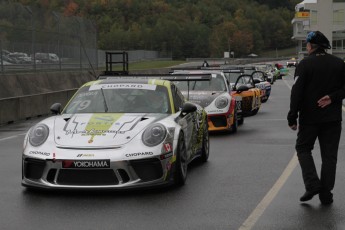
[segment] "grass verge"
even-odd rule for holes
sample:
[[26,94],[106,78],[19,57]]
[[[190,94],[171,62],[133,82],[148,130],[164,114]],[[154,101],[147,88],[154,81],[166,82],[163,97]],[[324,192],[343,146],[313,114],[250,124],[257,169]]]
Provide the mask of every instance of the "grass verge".
[[[186,61],[162,60],[156,60],[152,61],[145,61],[129,63],[129,70],[142,70],[151,69],[166,68],[181,64],[186,63],[187,63]],[[122,70],[122,66],[116,66],[114,70],[117,71]]]

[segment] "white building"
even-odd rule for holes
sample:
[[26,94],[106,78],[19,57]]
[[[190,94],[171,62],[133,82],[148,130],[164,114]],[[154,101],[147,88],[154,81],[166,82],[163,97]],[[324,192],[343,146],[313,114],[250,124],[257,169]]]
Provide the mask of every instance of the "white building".
[[306,36],[308,32],[313,31],[319,30],[328,38],[331,43],[332,47],[328,52],[343,58],[345,57],[345,0],[305,0],[295,6],[295,16],[292,21],[293,27],[293,35],[292,39],[297,41],[297,50],[299,59],[301,59],[307,54],[305,40]]

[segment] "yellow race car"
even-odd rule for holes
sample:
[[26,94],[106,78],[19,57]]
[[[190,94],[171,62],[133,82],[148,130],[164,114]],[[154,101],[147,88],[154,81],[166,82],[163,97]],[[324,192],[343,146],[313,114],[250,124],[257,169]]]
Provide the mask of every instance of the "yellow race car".
[[[242,102],[241,107],[243,117],[255,115],[259,110],[261,105],[261,101],[262,93],[260,89],[255,86],[255,81],[251,75],[247,74],[243,74],[243,70],[239,69],[233,69],[231,70],[223,70],[224,73],[227,79],[230,83],[232,90],[232,96],[238,96],[242,98]],[[243,91],[239,90],[240,86],[245,86],[249,89]]]

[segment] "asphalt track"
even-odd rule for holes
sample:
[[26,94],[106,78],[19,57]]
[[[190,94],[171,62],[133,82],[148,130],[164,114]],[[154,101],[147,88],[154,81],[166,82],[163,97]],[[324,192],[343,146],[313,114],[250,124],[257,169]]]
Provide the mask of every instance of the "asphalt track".
[[[334,192],[334,204],[328,207],[322,206],[317,197],[307,203],[300,203],[299,198],[304,192],[300,169],[295,154],[294,145],[297,133],[288,128],[286,119],[289,103],[290,88],[293,83],[292,76],[294,68],[290,68],[290,75],[274,83],[270,98],[261,108],[257,115],[246,119],[236,134],[220,134],[211,136],[211,153],[209,161],[205,164],[190,164],[187,183],[184,187],[120,192],[87,192],[83,191],[69,192],[29,191],[21,186],[21,154],[24,135],[28,128],[43,118],[34,119],[0,127],[0,229],[141,229],[258,229],[263,230],[274,229],[345,229],[345,169],[345,138],[342,134],[339,151],[337,176]],[[320,168],[320,159],[318,142],[313,150],[318,169]]]

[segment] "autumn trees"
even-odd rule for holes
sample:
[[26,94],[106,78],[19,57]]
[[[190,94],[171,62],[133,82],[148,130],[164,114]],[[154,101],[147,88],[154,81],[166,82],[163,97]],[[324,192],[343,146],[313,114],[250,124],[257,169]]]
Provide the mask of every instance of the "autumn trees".
[[294,5],[300,1],[283,0],[279,1],[245,0],[72,0],[60,1],[54,0],[50,1],[22,0],[26,4],[39,4],[52,10],[58,10],[67,16],[76,15],[92,19],[98,27],[98,43],[99,49],[114,50],[126,50],[141,49],[156,50],[170,54],[174,58],[201,57],[222,57],[224,51],[233,51],[237,57],[254,52],[259,54],[262,50],[291,47],[295,44],[291,41],[292,31],[291,21],[294,13]]

